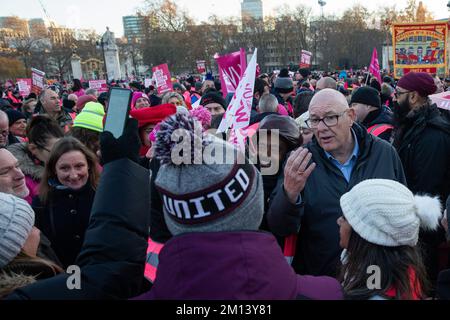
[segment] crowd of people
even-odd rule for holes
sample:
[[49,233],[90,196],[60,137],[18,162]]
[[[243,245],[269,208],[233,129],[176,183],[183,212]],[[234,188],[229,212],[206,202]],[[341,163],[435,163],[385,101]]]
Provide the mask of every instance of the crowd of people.
[[[226,141],[226,136],[216,132],[230,104],[232,94],[223,94],[220,83],[210,75],[203,79],[192,77],[175,80],[171,91],[160,94],[154,86],[145,87],[141,82],[109,82],[108,86],[132,89],[131,112],[123,134],[119,139],[103,129],[108,110],[108,93],[89,88],[79,80],[47,87],[38,94],[22,97],[14,84],[4,85],[0,105],[0,299],[78,299],[271,300],[304,299],[401,300],[450,299],[450,251],[447,213],[450,205],[450,111],[438,108],[428,96],[446,90],[449,83],[427,73],[409,73],[397,81],[386,75],[381,83],[363,71],[339,73],[318,73],[303,69],[292,73],[285,69],[276,74],[260,74],[256,76],[245,151]],[[184,164],[174,160],[178,140],[172,139],[179,128],[186,131],[193,147],[200,147],[204,156],[200,163],[191,164],[196,156],[195,152],[183,152]],[[210,161],[226,154],[247,156],[255,150],[257,162]],[[73,265],[81,269],[81,288],[72,291],[66,285]],[[371,287],[368,280],[374,272],[377,279]],[[270,174],[263,174],[268,167],[276,169]]]

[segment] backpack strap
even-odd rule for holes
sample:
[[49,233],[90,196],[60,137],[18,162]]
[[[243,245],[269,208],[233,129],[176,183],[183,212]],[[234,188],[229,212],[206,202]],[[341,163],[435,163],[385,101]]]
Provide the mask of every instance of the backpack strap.
[[367,131],[368,133],[378,137],[380,135],[389,130],[395,129],[393,128],[395,127],[389,124],[377,124],[379,125],[375,125],[367,129]]

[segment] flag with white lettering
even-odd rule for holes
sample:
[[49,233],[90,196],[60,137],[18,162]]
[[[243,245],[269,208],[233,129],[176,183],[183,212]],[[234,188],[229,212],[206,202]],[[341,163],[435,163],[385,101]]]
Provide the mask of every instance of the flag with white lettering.
[[243,63],[245,62],[242,56],[243,54],[245,57],[245,51],[241,50],[227,55],[221,56],[217,55],[214,57],[218,65],[219,70],[219,74],[221,82],[221,86],[224,97],[229,93],[233,93],[235,92],[241,78],[243,72],[242,67]]
[[257,50],[256,48],[253,56],[244,74],[230,103],[217,132],[226,132],[230,127],[231,131],[231,140],[230,142],[240,147],[242,151],[246,148],[244,142],[247,135],[244,129],[249,126],[250,117],[252,105],[255,80],[256,74]]

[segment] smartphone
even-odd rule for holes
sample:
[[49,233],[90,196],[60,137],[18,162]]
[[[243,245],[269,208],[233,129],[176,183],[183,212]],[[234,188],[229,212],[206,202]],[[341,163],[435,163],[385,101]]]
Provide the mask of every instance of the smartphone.
[[115,87],[110,89],[109,96],[108,110],[106,118],[104,131],[110,131],[116,139],[122,136],[125,128],[126,122],[129,116],[129,114],[132,96],[132,91],[128,89],[118,88]]

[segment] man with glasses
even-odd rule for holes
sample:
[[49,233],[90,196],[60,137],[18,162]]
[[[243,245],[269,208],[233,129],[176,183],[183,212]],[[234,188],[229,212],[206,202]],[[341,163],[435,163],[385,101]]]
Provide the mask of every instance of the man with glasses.
[[356,118],[355,111],[349,108],[346,98],[337,90],[324,89],[315,95],[310,103],[308,125],[314,132],[313,141],[308,145],[293,152],[287,161],[284,170],[284,176],[280,179],[274,192],[267,216],[270,230],[278,236],[286,237],[298,233],[297,246],[293,266],[297,273],[304,274],[337,276],[337,267],[342,250],[339,245],[339,230],[336,224],[337,219],[342,215],[339,202],[341,196],[361,181],[375,178],[390,179],[406,184],[406,180],[400,160],[394,148],[384,141],[367,133],[366,129],[355,122]]
[[[431,103],[428,97],[436,92],[437,88],[433,77],[426,73],[409,73],[400,79],[397,85],[394,100],[394,118],[396,125],[396,131],[394,139],[394,145],[398,152],[403,164],[409,188],[414,193],[424,193],[440,197],[443,205],[450,193],[450,124],[441,115],[436,105]],[[424,243],[427,253],[426,265],[431,281],[436,280],[438,269],[438,247],[445,240],[443,230],[436,232],[422,232],[421,239]]]
[[[6,149],[0,149],[0,192],[13,195],[19,198],[26,200],[30,192],[27,186],[25,176],[19,166],[19,161],[11,152]],[[50,241],[41,233],[39,248],[38,249],[38,257],[44,258],[52,261],[59,265],[61,265],[56,255],[51,247]]]

